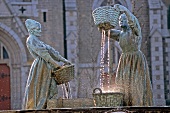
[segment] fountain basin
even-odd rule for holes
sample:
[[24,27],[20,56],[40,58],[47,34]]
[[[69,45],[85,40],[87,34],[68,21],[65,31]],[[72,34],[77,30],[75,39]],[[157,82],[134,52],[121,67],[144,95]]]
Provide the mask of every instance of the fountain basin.
[[[99,88],[95,88],[93,91],[93,95],[94,103],[96,107],[112,107],[119,106],[123,106],[123,100],[124,94],[120,92],[108,92],[102,93],[102,90]],[[96,91],[97,89],[99,92],[100,93],[95,93]]]

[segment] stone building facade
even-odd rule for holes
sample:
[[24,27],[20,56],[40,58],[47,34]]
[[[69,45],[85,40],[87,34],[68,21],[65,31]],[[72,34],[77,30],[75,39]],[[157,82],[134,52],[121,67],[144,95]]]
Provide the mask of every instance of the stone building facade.
[[150,42],[150,53],[151,71],[152,78],[154,97],[155,101],[155,105],[170,105],[170,95],[169,91],[170,89],[169,82],[170,78],[169,69],[169,53],[170,55],[169,49],[170,39],[169,41],[170,34],[169,30],[170,28],[168,24],[170,20],[170,16],[167,16],[170,14],[169,5],[170,7],[170,2],[165,0],[149,0],[149,6],[150,24],[150,36],[149,34]]
[[[28,17],[39,21],[42,25],[42,35],[41,40],[50,45],[60,52],[62,55],[75,64],[75,79],[70,83],[72,94],[72,98],[91,98],[94,87],[100,87],[100,79],[101,37],[101,33],[97,29],[93,22],[92,13],[93,10],[98,7],[116,3],[124,5],[138,18],[142,28],[143,37],[142,44],[142,49],[148,60],[148,64],[150,69],[153,87],[155,105],[168,105],[170,97],[169,90],[170,89],[169,82],[170,75],[168,70],[169,68],[168,62],[170,62],[168,56],[170,53],[168,48],[170,43],[167,19],[168,14],[167,11],[169,7],[167,2],[163,2],[160,0],[0,0],[0,5],[0,66],[4,64],[10,69],[10,74],[9,78],[10,82],[10,88],[8,89],[10,93],[10,109],[20,109],[21,107],[25,86],[29,71],[33,59],[26,47],[25,41],[28,35],[24,22]],[[110,59],[111,65],[111,72],[113,77],[120,56],[121,50],[117,42],[111,40],[109,50],[111,54]],[[108,43],[106,43],[104,54],[108,54]],[[2,99],[2,95],[4,95],[1,89],[0,94],[0,99]],[[0,67],[0,71],[4,72],[1,67]]]
[[[1,0],[0,3],[0,43],[1,54],[0,64],[6,64],[6,66],[10,68],[10,86],[12,86],[8,89],[4,88],[9,91],[10,96],[5,94],[1,91],[1,103],[6,98],[10,99],[10,108],[13,109],[21,109],[22,101],[25,88],[26,82],[31,64],[32,64],[33,59],[26,47],[26,39],[28,36],[28,34],[24,24],[24,22],[27,18],[31,18],[36,20],[40,22],[42,25],[42,37],[39,39],[41,40],[52,46],[60,52],[60,54],[64,55],[64,51],[63,28],[63,2],[60,0],[55,0],[51,1],[45,0],[38,0],[40,1],[34,0]],[[1,76],[5,73],[3,69],[1,68],[0,67],[2,74],[1,72]],[[5,80],[4,77],[1,77],[2,81]],[[3,109],[3,104],[1,104],[1,109]],[[6,104],[9,105],[9,103]]]

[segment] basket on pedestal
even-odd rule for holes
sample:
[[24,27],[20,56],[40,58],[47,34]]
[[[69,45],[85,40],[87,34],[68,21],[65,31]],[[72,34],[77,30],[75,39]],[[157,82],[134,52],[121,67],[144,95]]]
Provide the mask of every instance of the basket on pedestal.
[[94,20],[95,26],[96,24],[99,28],[103,28],[104,30],[108,30],[113,28],[117,26],[118,22],[118,18],[119,18],[120,11],[119,11],[113,7],[111,6],[101,6],[103,7],[96,8],[92,13]]
[[[119,106],[123,106],[123,93],[119,92],[114,92],[102,93],[102,90],[99,88],[95,88],[93,91],[93,96],[96,108],[97,107],[110,107]],[[100,93],[96,93],[97,89],[99,92]]]
[[63,66],[59,69],[54,69],[52,72],[52,77],[54,77],[54,78],[57,82],[58,85],[66,83],[72,80],[73,78],[74,80],[74,65],[66,65],[64,66]]

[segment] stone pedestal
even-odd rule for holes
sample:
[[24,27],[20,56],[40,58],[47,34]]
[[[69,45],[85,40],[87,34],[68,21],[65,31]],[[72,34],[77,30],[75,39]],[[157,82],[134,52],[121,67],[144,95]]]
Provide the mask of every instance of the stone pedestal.
[[48,100],[47,103],[47,109],[58,108],[73,108],[88,107],[94,107],[94,102],[92,98],[78,98],[76,99],[56,99]]

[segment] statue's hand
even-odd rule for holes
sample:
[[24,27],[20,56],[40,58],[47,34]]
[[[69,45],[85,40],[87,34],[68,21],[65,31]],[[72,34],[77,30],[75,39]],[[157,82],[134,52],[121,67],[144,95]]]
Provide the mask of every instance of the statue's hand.
[[115,4],[114,7],[116,9],[120,11],[121,12],[127,11],[126,10],[127,8],[119,4]]
[[66,60],[64,61],[64,65],[71,65],[72,63],[70,61]]

